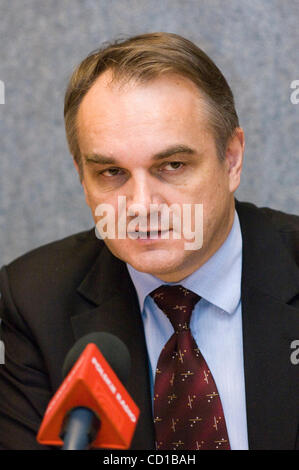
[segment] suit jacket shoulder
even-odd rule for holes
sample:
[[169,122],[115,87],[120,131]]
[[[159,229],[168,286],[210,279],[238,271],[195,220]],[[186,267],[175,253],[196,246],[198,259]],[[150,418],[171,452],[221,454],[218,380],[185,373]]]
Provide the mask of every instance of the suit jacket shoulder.
[[[287,213],[279,210],[275,210],[267,207],[258,207],[252,203],[236,201],[236,208],[239,214],[244,215],[245,219],[251,216],[253,224],[254,231],[255,229],[257,241],[259,231],[264,231],[264,223],[268,222],[268,226],[275,232],[278,234],[291,256],[295,261],[298,267],[299,265],[299,216],[294,214]],[[254,224],[254,219],[258,220],[261,216],[263,223],[260,227],[258,223]]]
[[297,265],[299,266],[299,216],[285,213],[281,211],[274,210],[267,208],[261,208],[261,210],[271,221],[273,225],[279,233],[285,245],[294,259]]

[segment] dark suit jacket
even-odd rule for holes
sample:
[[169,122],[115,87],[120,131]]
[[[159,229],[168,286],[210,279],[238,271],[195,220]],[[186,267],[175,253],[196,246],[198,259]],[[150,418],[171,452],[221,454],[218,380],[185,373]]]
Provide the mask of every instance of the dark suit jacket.
[[[78,338],[92,331],[105,331],[116,335],[127,345],[132,357],[132,371],[127,388],[142,412],[132,444],[132,449],[154,449],[154,442],[147,354],[141,317],[136,292],[125,264],[110,253],[102,241],[95,238],[94,229],[41,247],[23,256],[1,270],[0,277],[2,331],[1,336],[5,344],[5,366],[0,365],[0,445],[5,449],[40,449],[35,437],[50,398],[61,383],[61,370],[66,354]],[[244,363],[249,444],[249,449],[299,449],[299,366],[291,360],[291,342],[299,338],[299,217],[268,209],[257,209],[254,205],[236,202],[240,219],[243,241],[242,300]]]

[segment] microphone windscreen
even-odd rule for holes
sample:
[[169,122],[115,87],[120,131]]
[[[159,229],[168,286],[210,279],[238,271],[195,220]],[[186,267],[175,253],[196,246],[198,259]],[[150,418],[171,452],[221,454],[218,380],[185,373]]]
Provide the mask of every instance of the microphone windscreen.
[[121,382],[125,385],[128,379],[131,365],[131,360],[129,351],[125,344],[117,337],[107,332],[94,332],[84,336],[77,341],[67,354],[63,365],[62,372],[63,379],[64,379],[76,362],[88,344],[92,343],[96,345]]

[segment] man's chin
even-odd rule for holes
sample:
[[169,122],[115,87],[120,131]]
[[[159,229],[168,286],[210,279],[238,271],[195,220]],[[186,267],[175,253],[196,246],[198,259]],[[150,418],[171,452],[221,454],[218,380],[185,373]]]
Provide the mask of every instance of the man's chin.
[[135,244],[126,240],[125,243],[120,243],[118,240],[118,244],[106,242],[107,246],[116,257],[127,263],[138,271],[150,274],[160,278],[184,271],[184,267],[190,263],[193,264],[194,260],[194,252],[184,250],[184,245],[181,239],[173,241],[168,240],[166,245],[165,241],[148,246],[144,245],[140,245],[134,246]]
[[133,257],[131,256],[128,257],[127,261],[132,267],[138,271],[150,274],[156,277],[162,278],[163,277],[168,276],[181,270],[183,262],[182,256],[175,256],[174,253],[170,253],[165,250],[156,250],[149,253],[144,253],[140,256]]

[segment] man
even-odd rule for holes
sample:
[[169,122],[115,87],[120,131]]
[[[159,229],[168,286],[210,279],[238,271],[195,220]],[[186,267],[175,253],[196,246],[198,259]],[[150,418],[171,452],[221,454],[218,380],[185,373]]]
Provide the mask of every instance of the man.
[[[224,77],[212,61],[192,43],[174,34],[156,33],[139,36],[95,52],[82,62],[71,78],[65,98],[65,119],[68,142],[85,194],[86,200],[104,240],[99,240],[93,229],[37,249],[2,268],[0,279],[2,335],[6,350],[5,365],[0,368],[0,444],[7,449],[38,449],[36,434],[49,400],[61,382],[61,368],[66,354],[77,339],[90,332],[105,331],[115,334],[128,346],[132,360],[132,371],[127,388],[139,407],[141,415],[132,445],[133,449],[173,448],[178,449],[222,448],[239,449],[298,449],[298,366],[291,360],[292,346],[299,335],[299,304],[298,239],[299,217],[235,201],[234,193],[239,186],[244,148],[244,134],[239,125],[231,91]],[[176,334],[192,343],[201,362],[184,376],[172,396],[157,389],[160,378],[168,375],[159,369],[164,345],[175,341]],[[181,290],[181,294],[194,297],[191,319],[184,331],[176,331],[166,310],[158,301],[166,294],[161,285]],[[124,218],[118,201],[125,201],[123,208],[127,215],[124,238],[118,232],[106,237],[108,222],[102,209],[112,208],[117,223]],[[175,418],[167,410],[172,398],[180,400],[180,392],[188,393],[189,401],[185,409],[194,413],[187,424],[176,407]],[[153,207],[173,207],[168,226],[151,218]],[[194,236],[202,232],[202,243],[187,250],[186,222]],[[197,361],[192,351],[182,350],[176,345],[173,353],[177,365],[189,356],[191,361]],[[194,209],[179,227],[176,223],[175,213],[182,215],[184,206]],[[159,429],[161,419],[169,422],[169,440]],[[211,394],[197,388],[200,381],[212,385]],[[188,373],[196,378],[191,392],[181,388],[188,386]],[[203,224],[194,211],[202,206]],[[210,412],[211,402],[217,403],[217,415]],[[143,214],[134,225],[137,206]],[[174,308],[184,311],[185,307],[178,299]],[[219,442],[215,433],[222,424]]]

